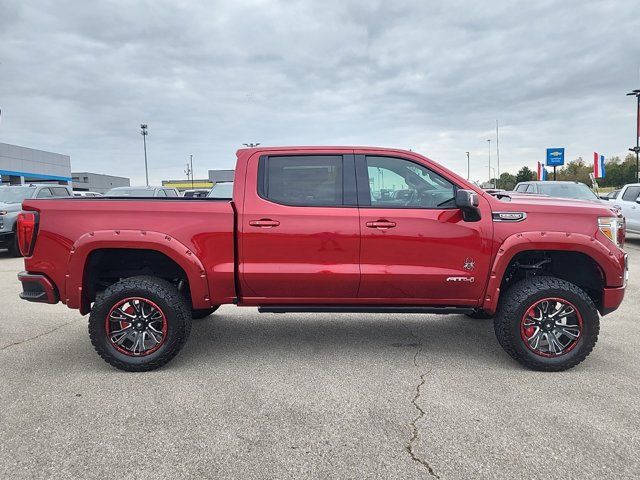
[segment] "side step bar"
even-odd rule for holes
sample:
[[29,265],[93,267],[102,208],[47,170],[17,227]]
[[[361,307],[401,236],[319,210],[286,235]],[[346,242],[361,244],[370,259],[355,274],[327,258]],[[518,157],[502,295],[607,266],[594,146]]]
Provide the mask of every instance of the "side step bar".
[[469,307],[444,307],[422,306],[379,306],[375,305],[371,306],[345,305],[322,306],[308,305],[268,305],[258,307],[259,313],[411,313],[434,314],[468,314],[473,313],[476,309]]

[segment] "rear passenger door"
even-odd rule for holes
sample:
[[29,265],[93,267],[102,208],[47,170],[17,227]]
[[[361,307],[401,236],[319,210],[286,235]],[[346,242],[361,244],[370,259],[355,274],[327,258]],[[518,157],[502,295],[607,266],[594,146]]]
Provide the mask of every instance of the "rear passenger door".
[[298,154],[285,151],[261,156],[257,154],[249,159],[246,172],[244,202],[239,214],[241,287],[244,299],[258,298],[257,303],[320,303],[325,299],[356,298],[360,277],[359,257],[360,241],[359,217],[356,201],[354,157],[351,151],[320,151],[310,155],[308,151]]
[[623,189],[615,200],[615,204],[621,208],[627,224],[627,228],[636,232],[640,232],[640,205],[637,204],[636,201],[640,195],[640,186],[634,185],[629,185]]

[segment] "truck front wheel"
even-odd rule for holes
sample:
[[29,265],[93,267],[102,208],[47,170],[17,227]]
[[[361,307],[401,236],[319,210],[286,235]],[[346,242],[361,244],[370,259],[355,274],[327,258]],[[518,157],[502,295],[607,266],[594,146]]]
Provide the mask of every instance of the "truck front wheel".
[[501,300],[494,322],[495,333],[500,344],[508,354],[528,368],[545,371],[560,371],[569,369],[580,363],[590,354],[596,343],[599,331],[599,318],[597,310],[591,298],[581,289],[575,285],[554,277],[540,276],[526,279],[513,286]]
[[168,362],[178,353],[185,343],[191,330],[191,313],[185,298],[169,281],[150,276],[137,276],[124,279],[106,289],[95,301],[89,319],[89,333],[92,344],[99,355],[109,364],[124,371],[149,371],[160,367]]

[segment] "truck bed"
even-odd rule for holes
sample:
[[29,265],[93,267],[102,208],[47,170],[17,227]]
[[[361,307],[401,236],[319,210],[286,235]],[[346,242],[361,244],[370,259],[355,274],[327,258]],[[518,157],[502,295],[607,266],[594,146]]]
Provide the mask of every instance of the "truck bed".
[[[60,300],[71,308],[87,309],[88,305],[79,305],[86,274],[83,261],[98,247],[109,248],[151,249],[161,245],[161,251],[179,264],[187,258],[191,263],[181,267],[189,274],[193,297],[194,308],[205,308],[214,303],[227,303],[235,297],[234,274],[234,208],[229,200],[168,198],[71,198],[65,199],[28,200],[24,202],[24,209],[39,212],[38,234],[32,257],[24,259],[27,271],[46,275],[54,284],[59,292]],[[208,285],[216,285],[215,293],[208,290]],[[82,247],[85,242],[92,245],[89,250]],[[80,271],[73,271],[77,264]]]

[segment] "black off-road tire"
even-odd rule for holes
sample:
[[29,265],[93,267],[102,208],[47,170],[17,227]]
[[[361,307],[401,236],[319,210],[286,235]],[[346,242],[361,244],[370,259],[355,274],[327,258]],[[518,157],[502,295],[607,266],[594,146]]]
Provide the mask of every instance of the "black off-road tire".
[[13,257],[14,257],[18,258],[23,256],[19,249],[17,233],[14,233],[13,238],[10,243],[8,247],[9,254]]
[[[548,371],[563,371],[574,367],[580,363],[589,355],[596,344],[599,332],[599,314],[593,302],[586,292],[572,283],[554,277],[542,276],[536,276],[520,281],[508,290],[500,300],[500,304],[494,320],[494,329],[499,343],[508,354],[523,365],[533,370]],[[579,339],[573,348],[566,353],[556,357],[546,357],[538,355],[527,347],[520,333],[520,322],[527,311],[536,301],[552,297],[566,300],[575,306],[582,318],[582,331]]]
[[473,319],[482,320],[486,320],[494,318],[494,315],[492,315],[487,313],[482,310],[477,310],[472,313],[466,314],[466,316]]
[[[96,300],[92,308],[89,319],[89,333],[91,341],[97,353],[109,364],[119,369],[132,372],[150,371],[158,368],[169,362],[180,350],[186,342],[191,330],[191,311],[185,298],[171,282],[152,276],[137,276],[125,279],[108,287]],[[149,300],[160,308],[166,319],[167,327],[166,338],[161,346],[153,352],[143,356],[132,356],[121,352],[109,341],[105,327],[106,319],[112,307],[120,301],[130,297],[137,297]]]
[[193,309],[192,312],[192,318],[197,320],[198,319],[202,319],[210,315],[220,308],[218,304],[217,306],[206,309]]

